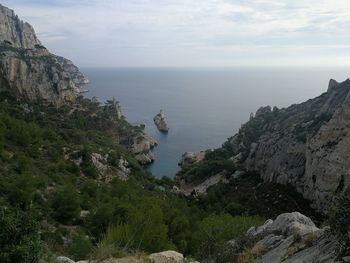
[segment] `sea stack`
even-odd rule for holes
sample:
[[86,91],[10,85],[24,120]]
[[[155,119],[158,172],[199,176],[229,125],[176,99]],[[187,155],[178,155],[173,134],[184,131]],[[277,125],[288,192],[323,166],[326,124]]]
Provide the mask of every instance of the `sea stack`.
[[164,132],[168,132],[169,130],[169,128],[167,124],[165,115],[163,111],[164,110],[160,110],[160,112],[155,116],[153,120],[159,131]]

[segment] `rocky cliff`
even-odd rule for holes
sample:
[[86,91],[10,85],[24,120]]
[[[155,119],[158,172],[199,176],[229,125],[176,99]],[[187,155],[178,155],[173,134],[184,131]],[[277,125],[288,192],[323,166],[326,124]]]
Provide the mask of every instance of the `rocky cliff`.
[[7,91],[14,94],[18,97],[28,99],[32,101],[41,101],[58,106],[68,102],[73,102],[78,95],[83,91],[78,85],[83,81],[78,73],[77,68],[72,66],[72,63],[58,57],[50,53],[41,43],[38,39],[32,26],[20,20],[14,11],[0,5],[0,87],[1,91]]
[[37,37],[33,28],[30,24],[27,23],[20,20],[13,10],[7,8],[0,4],[0,43],[7,43],[17,48],[32,49],[37,46],[41,46],[41,43]]
[[70,60],[60,56],[56,56],[56,58],[63,68],[63,70],[69,73],[70,77],[72,80],[76,85],[87,84],[89,83],[89,81],[87,77],[83,75],[83,74],[75,64]]
[[258,172],[265,181],[284,184],[289,184],[293,186],[308,199],[312,201],[315,208],[322,210],[350,185],[350,100],[350,79],[341,83],[331,80],[327,91],[320,96],[300,104],[296,104],[287,108],[279,109],[275,107],[272,110],[270,106],[260,108],[250,119],[247,123],[242,126],[238,133],[229,139],[217,152],[221,152],[226,160],[230,160],[239,169]]

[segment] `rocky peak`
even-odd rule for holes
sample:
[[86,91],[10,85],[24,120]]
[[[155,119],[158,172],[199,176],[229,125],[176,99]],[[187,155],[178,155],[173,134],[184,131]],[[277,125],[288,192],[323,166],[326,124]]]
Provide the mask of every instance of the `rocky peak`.
[[21,48],[32,49],[36,47],[41,46],[41,43],[37,37],[33,28],[30,24],[24,22],[18,18],[14,11],[0,4],[0,42],[5,43],[14,47]]
[[340,83],[333,79],[330,79],[328,87],[327,92],[329,92],[333,89],[339,86]]
[[269,106],[264,107],[260,107],[257,111],[255,115],[255,117],[257,117],[266,113],[272,112],[271,111],[271,106],[267,105]]
[[34,101],[41,101],[45,103],[60,106],[69,103],[74,102],[78,95],[85,90],[81,89],[79,86],[83,80],[79,71],[69,60],[69,62],[63,58],[59,60],[56,56],[50,53],[41,43],[38,39],[32,26],[20,20],[13,10],[0,5],[0,91],[6,91],[11,93],[18,98]]

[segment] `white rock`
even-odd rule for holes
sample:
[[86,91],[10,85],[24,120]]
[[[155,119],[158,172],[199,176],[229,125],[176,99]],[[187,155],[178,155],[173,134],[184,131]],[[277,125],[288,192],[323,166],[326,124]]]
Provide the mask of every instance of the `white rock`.
[[180,263],[184,262],[184,257],[181,253],[174,251],[168,250],[170,251],[166,251],[152,254],[148,257],[152,262],[157,263]]
[[75,262],[67,257],[62,256],[58,256],[60,257],[57,257],[57,261],[60,263],[75,263]]

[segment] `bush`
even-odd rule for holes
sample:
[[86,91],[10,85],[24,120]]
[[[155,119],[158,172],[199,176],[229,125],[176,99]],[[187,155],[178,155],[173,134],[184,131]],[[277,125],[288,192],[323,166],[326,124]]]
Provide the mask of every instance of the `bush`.
[[42,248],[40,240],[38,225],[34,219],[28,214],[16,209],[1,207],[0,212],[0,263],[30,263],[37,262],[39,259],[41,254]]
[[80,203],[78,195],[75,189],[72,185],[68,184],[60,191],[55,194],[53,198],[51,203],[52,215],[53,217],[62,223],[68,223],[77,218],[78,218],[81,209],[80,208]]
[[[130,208],[126,222],[117,222],[109,227],[98,246],[97,253],[101,258],[101,250],[105,250],[109,253],[112,251],[137,251],[139,250],[151,253],[169,249],[174,249],[174,247],[168,239],[167,234],[168,228],[163,222],[163,215],[161,209],[156,203],[152,204],[150,200],[145,200],[136,207]],[[107,257],[112,255],[104,255]]]
[[333,232],[339,239],[342,246],[342,253],[345,254],[350,253],[350,188],[347,188],[343,195],[339,199],[335,206],[332,207],[330,211],[330,216],[329,221],[331,228]]
[[83,260],[89,258],[89,254],[90,254],[93,248],[93,246],[90,240],[86,235],[81,234],[74,237],[70,246],[70,254],[73,260],[77,261],[79,260]]
[[12,205],[17,206],[24,210],[29,208],[33,199],[35,191],[35,184],[34,179],[31,175],[27,174],[19,174],[21,175],[17,175],[10,187],[8,197]]
[[263,255],[266,251],[266,247],[260,244],[256,244],[253,248],[249,249],[247,249],[243,252],[237,257],[237,263],[254,263],[259,256]]
[[222,214],[220,215],[211,215],[203,219],[199,224],[198,229],[194,234],[194,242],[195,246],[194,250],[197,258],[200,259],[213,259],[216,263],[218,257],[227,242],[228,241],[233,239],[244,233],[253,225],[258,225],[263,223],[263,219],[259,217],[249,217],[241,216],[233,217],[227,214]]

